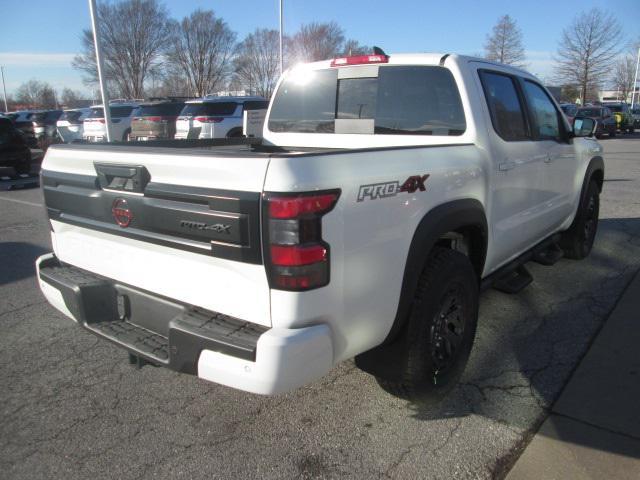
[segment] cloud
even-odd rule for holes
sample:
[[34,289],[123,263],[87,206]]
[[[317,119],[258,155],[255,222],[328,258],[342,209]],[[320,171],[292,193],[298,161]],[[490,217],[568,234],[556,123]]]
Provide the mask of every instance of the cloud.
[[14,67],[54,67],[69,66],[76,55],[75,53],[46,53],[24,52],[0,52],[0,65]]

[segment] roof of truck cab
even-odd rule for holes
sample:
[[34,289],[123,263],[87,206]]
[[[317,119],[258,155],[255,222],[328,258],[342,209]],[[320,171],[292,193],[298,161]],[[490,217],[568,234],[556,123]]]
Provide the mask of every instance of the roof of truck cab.
[[389,59],[387,63],[376,63],[357,65],[348,65],[331,67],[331,59],[314,62],[299,64],[288,70],[306,66],[311,69],[340,68],[355,67],[371,65],[441,65],[446,66],[446,63],[452,61],[458,64],[463,64],[471,62],[477,62],[509,69],[516,73],[529,76],[534,76],[525,70],[514,66],[478,57],[443,52],[441,53],[399,53],[387,54]]

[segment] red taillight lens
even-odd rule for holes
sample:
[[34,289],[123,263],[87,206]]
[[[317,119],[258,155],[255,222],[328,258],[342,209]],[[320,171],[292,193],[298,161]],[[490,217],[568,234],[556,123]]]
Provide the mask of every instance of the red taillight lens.
[[336,200],[335,194],[329,194],[291,197],[270,197],[269,204],[269,212],[270,218],[283,219],[292,219],[307,214],[314,214],[324,212],[331,208]]
[[164,118],[160,116],[149,116],[147,117],[143,117],[142,120],[146,120],[152,122],[160,122],[165,119]]
[[263,210],[265,217],[263,224],[266,228],[265,241],[268,245],[265,254],[265,260],[271,288],[292,291],[303,291],[324,286],[329,283],[329,246],[322,238],[321,217],[334,208],[340,194],[339,190],[325,192],[318,192],[299,194],[284,194],[268,193],[264,195],[265,204]]
[[327,250],[323,245],[302,246],[296,245],[283,246],[277,245],[271,245],[271,261],[273,265],[286,266],[297,266],[310,264],[320,262],[326,260]]
[[388,55],[359,55],[361,56],[356,56],[335,58],[331,61],[330,66],[335,67],[364,64],[369,64],[388,63],[389,59]]
[[203,123],[219,123],[223,121],[225,119],[222,117],[209,117],[201,116],[199,117],[195,117],[194,120]]

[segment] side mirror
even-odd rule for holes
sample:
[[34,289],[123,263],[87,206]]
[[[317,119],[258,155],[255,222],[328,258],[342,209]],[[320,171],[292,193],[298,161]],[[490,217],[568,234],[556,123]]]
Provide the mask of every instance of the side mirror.
[[573,122],[573,135],[576,137],[590,137],[594,135],[597,125],[596,120],[592,118],[588,118],[576,117]]

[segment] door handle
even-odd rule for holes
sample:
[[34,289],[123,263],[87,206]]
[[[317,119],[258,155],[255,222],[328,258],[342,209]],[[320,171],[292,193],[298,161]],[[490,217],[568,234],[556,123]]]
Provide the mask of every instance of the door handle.
[[499,171],[507,171],[512,169],[515,168],[516,164],[516,162],[514,161],[506,161],[499,164]]

